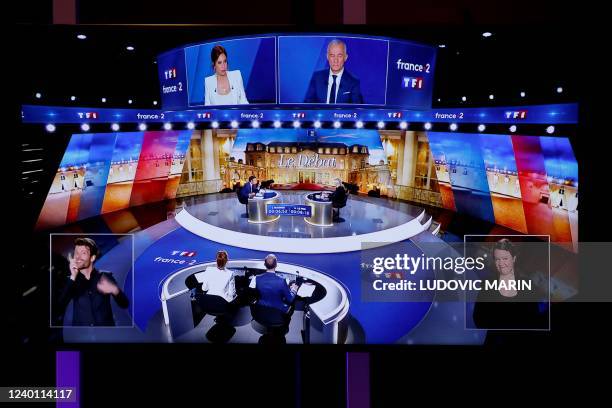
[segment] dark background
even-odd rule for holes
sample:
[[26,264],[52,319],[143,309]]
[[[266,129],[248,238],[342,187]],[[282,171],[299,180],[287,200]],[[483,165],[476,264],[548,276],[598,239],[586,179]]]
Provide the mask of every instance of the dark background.
[[[445,396],[482,398],[509,381],[516,392],[505,393],[504,402],[532,388],[549,398],[575,393],[578,378],[591,380],[587,366],[600,364],[608,353],[601,352],[607,340],[600,315],[610,309],[608,304],[570,303],[552,305],[553,333],[529,339],[512,339],[497,347],[325,346],[268,348],[245,346],[91,344],[66,346],[49,343],[50,333],[45,329],[48,304],[44,292],[26,305],[20,297],[24,290],[48,278],[48,269],[33,270],[32,249],[44,244],[45,238],[30,233],[70,135],[62,134],[47,135],[41,128],[19,125],[20,104],[154,108],[153,100],[160,102],[155,56],[161,52],[187,43],[233,35],[296,31],[343,32],[389,36],[447,47],[438,49],[433,107],[526,105],[544,103],[579,102],[580,123],[571,141],[580,166],[580,241],[610,241],[606,200],[609,168],[609,131],[605,113],[609,73],[602,57],[609,48],[604,39],[606,14],[591,2],[519,1],[509,2],[476,0],[396,3],[391,0],[367,1],[366,25],[342,26],[343,1],[333,0],[230,2],[81,0],[76,2],[76,25],[53,25],[53,2],[28,0],[17,3],[17,22],[5,39],[10,67],[4,83],[13,87],[12,105],[14,110],[12,134],[4,135],[14,171],[8,179],[17,181],[6,224],[19,216],[14,228],[16,248],[7,250],[14,262],[6,272],[4,300],[10,303],[5,310],[2,385],[54,385],[55,349],[82,350],[82,407],[106,405],[134,398],[141,405],[204,406],[210,394],[227,406],[252,405],[338,407],[346,406],[346,351],[358,351],[370,353],[370,390],[372,407],[406,406],[423,393],[431,404]],[[42,147],[42,175],[33,183],[20,181],[21,171],[30,168],[22,161],[32,157],[23,152],[24,145]],[[585,271],[580,284],[596,286],[598,271]],[[79,32],[88,35],[87,41],[75,38]],[[492,31],[493,37],[482,38],[482,31]],[[127,44],[136,47],[132,53],[125,50]],[[562,95],[555,92],[557,85],[564,88]],[[554,386],[544,384],[553,376]],[[590,384],[600,390],[596,378]]]

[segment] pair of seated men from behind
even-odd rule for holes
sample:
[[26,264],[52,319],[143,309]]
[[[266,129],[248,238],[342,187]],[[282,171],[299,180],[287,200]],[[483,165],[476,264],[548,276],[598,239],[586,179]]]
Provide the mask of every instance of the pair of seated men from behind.
[[[265,258],[264,263],[266,273],[253,277],[250,282],[249,288],[257,293],[257,303],[251,307],[253,318],[264,326],[280,327],[286,334],[293,310],[293,302],[299,287],[294,283],[289,286],[284,279],[276,274],[277,260],[276,255],[270,254]],[[228,324],[240,306],[244,305],[244,300],[237,294],[234,274],[229,270],[225,269],[228,259],[228,253],[222,250],[217,253],[217,268],[208,268],[201,277],[203,290],[207,296],[201,296],[200,304],[205,311],[217,315],[216,323]]]

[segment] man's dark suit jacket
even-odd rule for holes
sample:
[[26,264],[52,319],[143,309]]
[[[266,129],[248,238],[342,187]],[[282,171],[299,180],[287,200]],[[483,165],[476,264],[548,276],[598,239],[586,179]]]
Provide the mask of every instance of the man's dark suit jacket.
[[240,196],[241,202],[245,204],[248,203],[249,195],[251,193],[257,193],[258,189],[257,188],[252,186],[253,185],[249,182],[248,182],[241,188],[240,192]]
[[[360,88],[360,83],[359,79],[352,75],[344,68],[337,94],[336,101],[337,104],[364,104]],[[329,69],[317,71],[312,76],[306,96],[305,103],[321,103],[325,104],[327,100],[329,73]],[[330,103],[333,101],[333,96],[331,96]]]
[[274,273],[267,272],[256,277],[256,288],[259,292],[259,298],[258,303],[259,305],[277,309],[285,313],[287,312],[296,295],[292,292],[291,292],[285,280]]

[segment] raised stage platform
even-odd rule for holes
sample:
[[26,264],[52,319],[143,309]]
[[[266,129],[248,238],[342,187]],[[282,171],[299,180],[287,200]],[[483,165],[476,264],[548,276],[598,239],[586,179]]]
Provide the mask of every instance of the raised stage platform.
[[[361,250],[363,242],[380,243],[391,243],[408,239],[424,231],[427,227],[421,223],[425,213],[424,209],[410,204],[384,199],[351,195],[341,213],[342,222],[335,223],[329,227],[320,227],[309,224],[301,216],[282,216],[276,221],[260,224],[249,223],[245,215],[245,206],[239,203],[234,193],[215,194],[184,200],[180,205],[184,208],[177,212],[176,220],[182,227],[195,234],[225,244],[243,248],[290,253],[325,253],[344,252]],[[289,204],[304,204],[305,191],[281,191],[281,202]]]

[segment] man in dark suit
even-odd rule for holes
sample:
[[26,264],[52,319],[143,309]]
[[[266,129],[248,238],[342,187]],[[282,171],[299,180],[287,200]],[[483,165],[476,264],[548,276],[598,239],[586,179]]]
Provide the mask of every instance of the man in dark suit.
[[305,99],[305,103],[350,104],[362,104],[364,103],[360,88],[360,82],[358,78],[354,76],[344,69],[344,65],[348,57],[345,43],[338,39],[334,39],[328,44],[327,51],[327,58],[330,68],[315,72],[312,77],[309,86]]
[[257,177],[253,175],[249,177],[248,181],[241,189],[239,194],[240,198],[240,202],[246,205],[246,212],[248,217],[248,199],[254,197],[258,191],[257,184]]
[[[289,287],[284,279],[276,274],[277,260],[276,255],[270,254],[264,259],[264,265],[266,269],[266,273],[257,276],[251,280],[250,287],[258,289],[259,295],[258,305],[265,306],[271,308],[277,309],[286,314],[290,312],[291,306],[296,295],[298,288],[295,282]],[[288,319],[291,316],[287,315]]]

